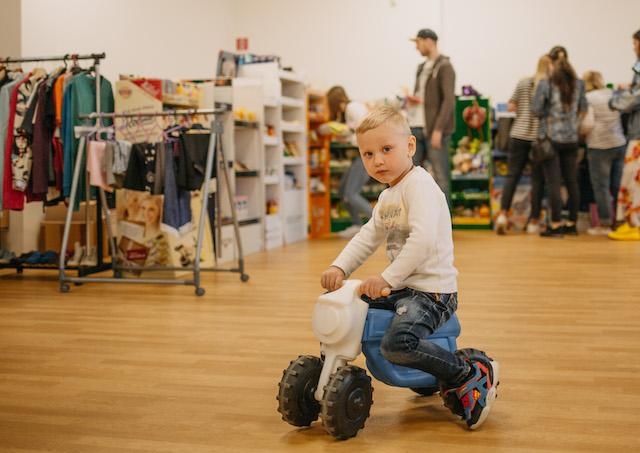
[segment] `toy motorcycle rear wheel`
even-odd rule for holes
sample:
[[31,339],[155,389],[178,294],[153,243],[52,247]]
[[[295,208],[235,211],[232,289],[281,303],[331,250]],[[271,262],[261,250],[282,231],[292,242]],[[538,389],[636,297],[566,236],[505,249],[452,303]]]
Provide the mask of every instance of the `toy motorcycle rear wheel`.
[[340,368],[331,376],[325,389],[321,405],[321,414],[324,428],[332,435],[338,439],[343,440],[355,436],[360,429],[364,428],[365,420],[370,416],[370,408],[373,403],[371,379],[364,370],[356,366],[346,366]]
[[279,391],[277,397],[279,403],[278,410],[282,415],[283,420],[295,426],[308,426],[317,419],[320,411],[320,405],[314,396],[323,364],[322,359],[311,355],[301,356],[291,362],[288,368],[283,371],[283,375],[279,385]]

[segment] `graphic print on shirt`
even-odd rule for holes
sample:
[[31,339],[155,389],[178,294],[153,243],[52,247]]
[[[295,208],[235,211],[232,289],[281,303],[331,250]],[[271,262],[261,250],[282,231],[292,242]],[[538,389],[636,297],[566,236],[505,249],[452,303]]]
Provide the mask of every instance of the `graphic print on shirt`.
[[386,248],[388,257],[392,262],[396,258],[402,249],[409,235],[410,231],[406,209],[402,203],[385,203],[380,206],[378,212],[379,218],[387,234],[387,244]]

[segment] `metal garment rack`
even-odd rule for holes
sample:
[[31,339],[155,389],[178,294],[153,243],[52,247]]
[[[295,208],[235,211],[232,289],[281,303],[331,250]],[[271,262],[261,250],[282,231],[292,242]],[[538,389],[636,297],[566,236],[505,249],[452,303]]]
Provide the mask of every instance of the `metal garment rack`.
[[[96,110],[100,111],[101,102],[100,89],[101,85],[100,66],[100,60],[106,58],[106,54],[102,51],[101,53],[81,54],[73,53],[57,56],[31,57],[17,58],[12,57],[0,58],[0,64],[23,63],[32,62],[59,61],[66,62],[70,60],[75,63],[80,60],[94,60],[93,69],[95,74],[96,84]],[[82,268],[78,268],[79,274],[88,274],[105,270],[102,260],[101,249],[98,249],[98,265]],[[88,241],[90,237],[89,223],[88,221],[89,213],[89,203],[86,203],[85,210],[86,237]],[[61,250],[59,262],[64,265],[65,254],[66,250],[66,243]],[[19,264],[15,266],[19,274],[24,268],[28,268],[32,266]],[[101,242],[102,238],[101,224],[98,222],[98,242]],[[39,269],[61,269],[60,265],[57,267],[33,266]],[[100,121],[102,120],[97,120],[96,125],[97,127],[101,126]],[[66,217],[70,217],[71,208]]]
[[[150,113],[105,113],[97,112],[87,115],[80,115],[80,119],[98,119],[95,127],[77,129],[81,136],[76,162],[69,203],[73,205],[76,196],[86,136],[112,130],[99,125],[102,119],[131,118],[190,115],[214,115],[210,128],[210,139],[208,147],[199,221],[192,279],[135,278],[127,279],[119,277],[123,271],[130,270],[143,271],[168,270],[185,271],[189,268],[162,266],[144,267],[118,266],[115,261],[116,253],[115,237],[111,228],[110,213],[106,204],[106,198],[103,188],[99,189],[108,232],[114,277],[70,277],[65,274],[63,258],[60,264],[60,291],[69,292],[69,283],[91,282],[181,284],[195,286],[196,295],[201,296],[206,292],[201,286],[200,271],[238,272],[242,281],[246,281],[250,278],[244,271],[244,261],[238,220],[232,196],[231,183],[228,171],[228,163],[222,145],[223,126],[220,117],[228,112],[227,108],[172,110]],[[216,150],[219,157],[230,208],[238,253],[238,268],[201,268],[200,262],[210,190],[210,183]],[[63,240],[63,250],[67,246],[72,214],[69,210],[66,218]],[[220,226],[220,220],[216,223]]]

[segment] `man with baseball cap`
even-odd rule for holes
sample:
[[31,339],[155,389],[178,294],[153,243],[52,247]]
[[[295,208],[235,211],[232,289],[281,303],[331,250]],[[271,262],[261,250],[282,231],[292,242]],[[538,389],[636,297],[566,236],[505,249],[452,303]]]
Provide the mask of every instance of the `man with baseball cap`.
[[415,42],[417,51],[427,59],[418,66],[415,85],[413,94],[407,97],[409,107],[408,117],[412,132],[416,138],[417,146],[413,161],[418,165],[423,165],[425,158],[430,166],[430,171],[436,182],[450,202],[449,183],[450,166],[448,148],[454,128],[455,84],[455,72],[448,57],[440,54],[438,50],[438,36],[433,30],[426,28],[418,31],[415,38],[410,39]]

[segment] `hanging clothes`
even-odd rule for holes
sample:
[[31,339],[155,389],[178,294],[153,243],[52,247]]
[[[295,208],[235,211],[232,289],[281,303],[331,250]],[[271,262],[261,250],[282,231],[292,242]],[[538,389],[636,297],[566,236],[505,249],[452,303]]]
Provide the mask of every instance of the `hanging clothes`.
[[4,182],[6,178],[5,172],[6,162],[5,147],[9,126],[9,119],[11,111],[11,99],[14,88],[26,77],[22,74],[16,74],[16,78],[11,81],[5,82],[0,89],[0,207],[4,206]]
[[193,230],[191,206],[191,192],[178,187],[176,180],[177,164],[177,160],[179,157],[179,141],[165,143],[165,168],[164,191],[163,222],[174,235],[179,236]]
[[[31,85],[30,77],[31,73],[29,75],[16,84],[11,93],[9,104],[9,113],[8,117],[6,137],[3,150],[4,152],[4,173],[3,184],[4,188],[3,199],[3,208],[7,209],[22,210],[24,205],[24,193],[13,188],[13,165],[19,164],[18,160],[13,160],[13,153],[16,118],[21,124],[22,116],[22,110],[17,116],[16,113],[19,105],[23,107],[30,93],[29,89],[23,90],[20,89],[24,84]],[[23,144],[19,137],[19,145]]]
[[[63,196],[68,197],[70,194],[79,140],[75,136],[74,127],[78,125],[93,125],[93,120],[80,120],[79,115],[87,115],[96,111],[96,83],[94,75],[83,72],[72,77],[64,91],[63,101],[61,133],[63,146]],[[113,112],[114,106],[114,100],[111,82],[102,76],[100,88],[101,112]],[[78,208],[80,199],[86,199],[84,177],[78,181],[78,191],[74,210]],[[112,124],[111,120],[105,119],[103,124],[107,126]],[[69,78],[69,77],[65,77],[65,84]]]
[[132,146],[126,173],[124,180],[123,187],[130,190],[145,191],[154,194],[163,194],[164,168],[164,143],[134,143]]

